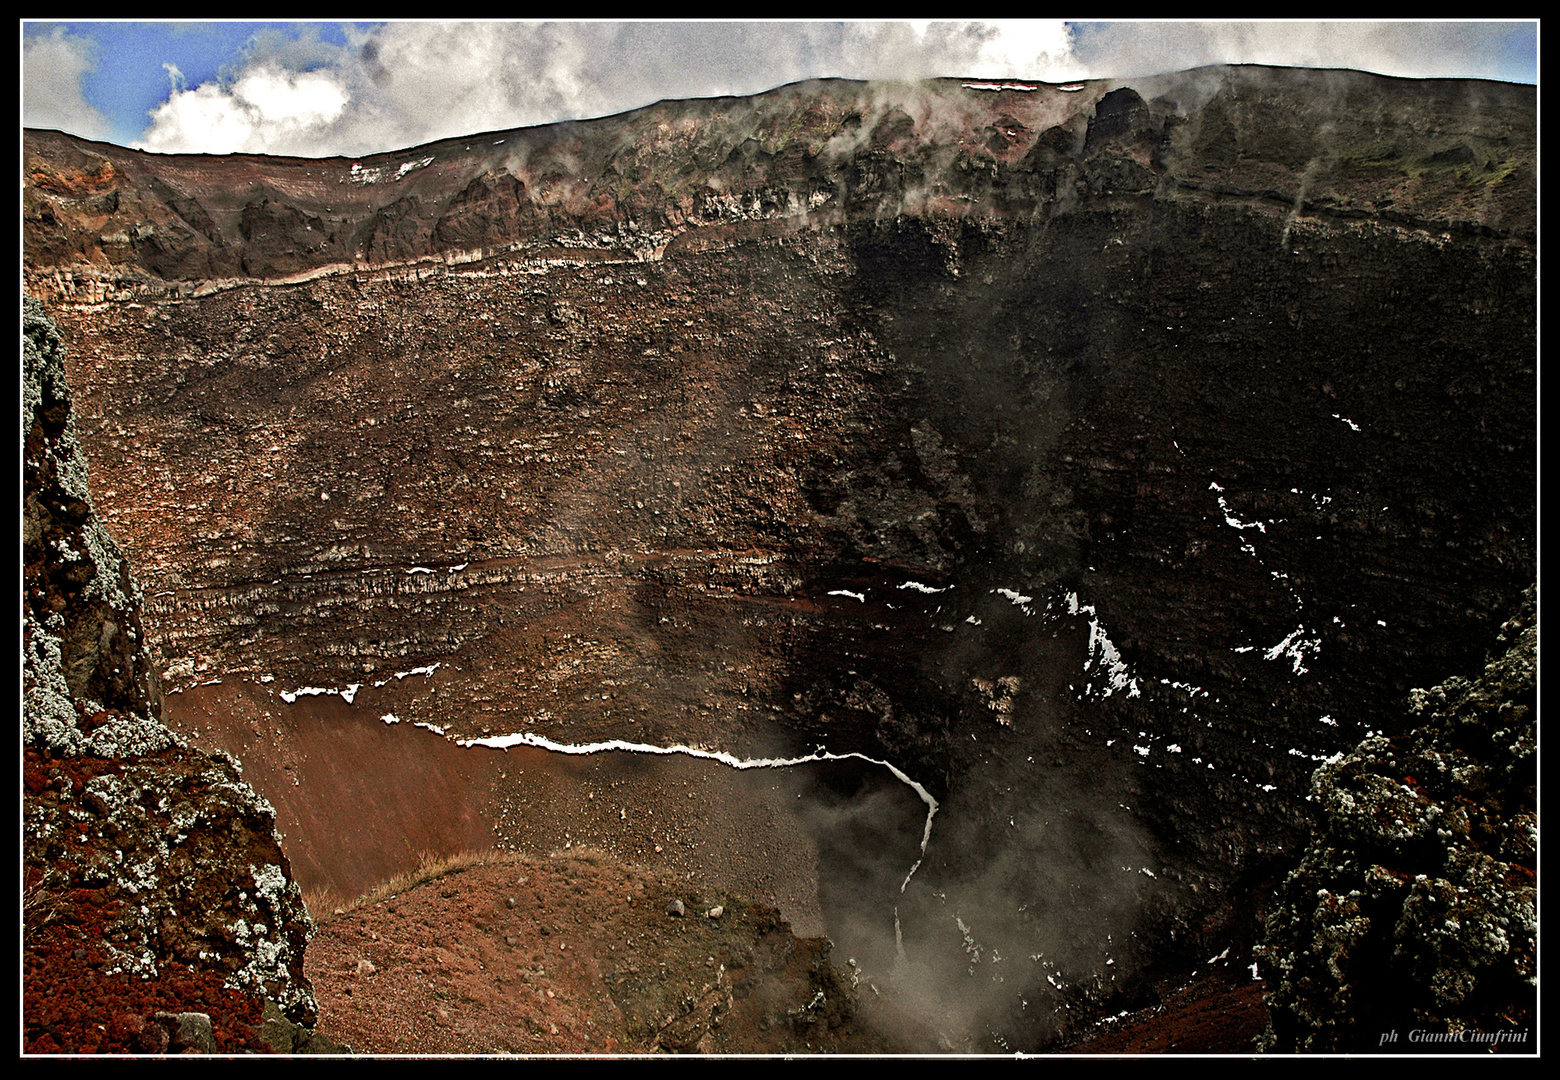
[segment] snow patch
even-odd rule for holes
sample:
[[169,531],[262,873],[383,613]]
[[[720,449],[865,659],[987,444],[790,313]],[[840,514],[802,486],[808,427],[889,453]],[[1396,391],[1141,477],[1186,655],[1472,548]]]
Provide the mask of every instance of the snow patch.
[[1321,641],[1319,636],[1304,637],[1308,633],[1303,626],[1298,628],[1264,654],[1264,658],[1270,661],[1279,659],[1287,656],[1292,660],[1295,675],[1304,674],[1309,670],[1305,665],[1308,655],[1313,657],[1320,653]]
[[414,170],[425,167],[433,162],[434,157],[430,155],[414,162],[408,162],[402,165],[397,172],[394,179],[398,181]]
[[288,704],[295,702],[298,697],[307,695],[309,696],[338,693],[336,689],[332,688],[310,687],[303,687],[293,691],[280,691],[280,697]]
[[344,689],[316,687],[302,687],[293,691],[280,691],[280,697],[287,703],[292,705],[300,696],[340,695],[348,704],[352,703],[358,690],[362,687],[363,683],[353,683]]
[[402,672],[398,672],[384,679],[377,680],[372,684],[376,688],[383,687],[393,678],[399,681],[411,675],[431,676],[437,668],[441,666],[440,662]]
[[[354,184],[373,184],[385,179],[386,167],[367,169],[355,162],[349,172],[348,179]],[[390,179],[397,182],[416,169],[425,167],[433,162],[434,157],[430,155],[421,159],[404,163]]]
[[[1090,618],[1089,654],[1083,669],[1087,672],[1097,664],[1101,672],[1106,676],[1107,686],[1102,689],[1100,696],[1107,697],[1119,690],[1126,690],[1128,699],[1141,696],[1138,682],[1099,622],[1093,605],[1081,604],[1075,592],[1070,592],[1067,597],[1070,614],[1087,614]],[[1093,686],[1091,682],[1086,687],[1085,693],[1092,692]]]

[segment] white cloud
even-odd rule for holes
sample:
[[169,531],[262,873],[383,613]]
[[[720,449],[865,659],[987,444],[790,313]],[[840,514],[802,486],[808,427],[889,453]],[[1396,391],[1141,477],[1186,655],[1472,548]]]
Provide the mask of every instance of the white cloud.
[[1082,69],[1073,55],[1072,34],[1064,22],[1050,20],[1011,20],[983,24],[993,32],[982,42],[976,65],[969,72],[948,72],[960,75],[1058,80],[1077,77]]
[[885,78],[970,77],[1067,78],[1077,74],[1071,55],[1071,35],[1066,23],[1055,20],[1007,20],[983,22],[928,22],[851,24],[838,57],[842,73],[854,77]]
[[137,146],[155,151],[258,152],[312,155],[369,153],[483,131],[619,112],[664,98],[756,93],[785,83],[813,77],[908,79],[936,76],[1073,77],[1068,30],[1059,22],[1015,21],[1000,23],[449,23],[403,22],[349,31],[346,46],[289,42],[276,35],[257,37],[242,60],[223,79],[176,91],[157,110]]
[[97,139],[106,137],[112,128],[108,121],[82,94],[82,78],[96,66],[93,41],[68,34],[64,27],[55,27],[48,32],[25,35],[23,41],[23,124],[27,127],[60,129],[82,137]]
[[[295,41],[276,31],[260,33],[222,78],[193,88],[177,86],[136,145],[160,151],[248,151],[306,155],[361,154],[409,147],[437,139],[624,111],[664,98],[751,94],[806,78],[911,79],[941,76],[1063,80],[1176,71],[1204,64],[1243,63],[1354,67],[1397,75],[1464,75],[1500,27],[1463,23],[1154,22],[1095,25],[1080,29],[1050,19],[993,22],[501,23],[399,22],[348,30],[346,45],[330,45],[311,35]],[[1513,35],[1530,32],[1526,24],[1514,24]],[[68,83],[71,68],[54,65]]]
[[318,72],[292,72],[267,65],[249,68],[225,87],[213,82],[171,94],[170,99],[152,112],[152,123],[138,148],[159,152],[195,151],[213,153],[258,150],[275,153],[309,153],[315,150],[317,135],[341,116],[350,98],[346,90],[329,74]]

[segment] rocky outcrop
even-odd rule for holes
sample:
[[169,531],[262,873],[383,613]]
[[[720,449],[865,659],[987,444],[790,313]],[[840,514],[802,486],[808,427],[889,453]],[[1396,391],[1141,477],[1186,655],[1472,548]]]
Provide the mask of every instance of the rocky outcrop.
[[953,1047],[1040,1047],[1105,1010],[1136,1005],[1237,941],[1244,944],[1310,835],[1315,764],[1399,723],[1403,696],[1471,664],[1536,574],[1535,98],[1530,87],[1236,67],[1067,90],[1048,85],[807,83],[750,99],[659,104],[624,116],[472,137],[354,161],[146,155],[34,131],[25,138],[26,280],[58,299],[101,507],[148,582],[148,627],[171,690],[219,678],[244,686],[283,730],[281,689],[362,687],[382,712],[465,739],[530,730],[557,742],[684,743],[754,757],[827,748],[892,761],[941,800],[926,858],[899,903],[902,960],[889,910],[903,877],[843,831],[825,849],[830,933],[875,973],[897,968]]
[[161,722],[161,699],[140,616],[142,599],[123,556],[93,510],[85,457],[76,438],[58,333],[37,302],[28,298],[23,307],[24,467],[23,699],[25,926],[24,1012],[27,1050],[61,1052],[183,1049],[184,1043],[212,1050],[253,1047],[263,1000],[276,1000],[293,1022],[312,1023],[316,1007],[301,965],[310,921],[273,828],[273,810],[242,779],[237,760],[194,752]]
[[1282,1051],[1365,1052],[1536,1052],[1537,954],[1537,685],[1536,587],[1528,591],[1522,611],[1502,626],[1498,652],[1475,680],[1458,677],[1413,694],[1409,727],[1373,735],[1316,771],[1311,789],[1322,819],[1297,868],[1286,880],[1257,956],[1271,988],[1272,1027],[1264,1045]]

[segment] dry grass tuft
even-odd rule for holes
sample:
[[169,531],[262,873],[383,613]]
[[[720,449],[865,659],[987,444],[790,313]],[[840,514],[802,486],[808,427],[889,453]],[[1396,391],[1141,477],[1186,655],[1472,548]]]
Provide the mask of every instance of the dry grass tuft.
[[46,888],[45,884],[41,882],[24,888],[23,909],[24,937],[29,938],[67,913],[69,906],[66,902]]
[[444,855],[425,851],[414,869],[398,874],[374,886],[356,898],[344,899],[330,889],[304,890],[304,901],[316,923],[326,923],[333,915],[376,903],[406,892],[418,886],[472,867],[526,861],[519,853],[489,849],[482,851],[467,851]]
[[602,849],[586,845],[579,845],[567,849],[551,851],[550,857],[554,859],[569,860],[585,863],[591,865],[601,865],[605,863],[619,861]]
[[352,901],[334,890],[322,887],[301,890],[305,905],[311,917],[317,924],[327,921],[332,914],[351,905]]

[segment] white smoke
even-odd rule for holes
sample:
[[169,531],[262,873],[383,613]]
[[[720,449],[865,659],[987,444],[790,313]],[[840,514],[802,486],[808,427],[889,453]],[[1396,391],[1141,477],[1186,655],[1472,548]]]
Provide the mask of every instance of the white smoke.
[[1255,64],[1354,69],[1402,77],[1502,78],[1508,51],[1534,48],[1535,24],[1514,21],[1504,24],[1461,22],[1316,22],[1278,20],[1259,22],[1121,22],[1080,27],[1072,40],[1077,58],[1099,76],[1116,78],[1176,71],[1210,64]]

